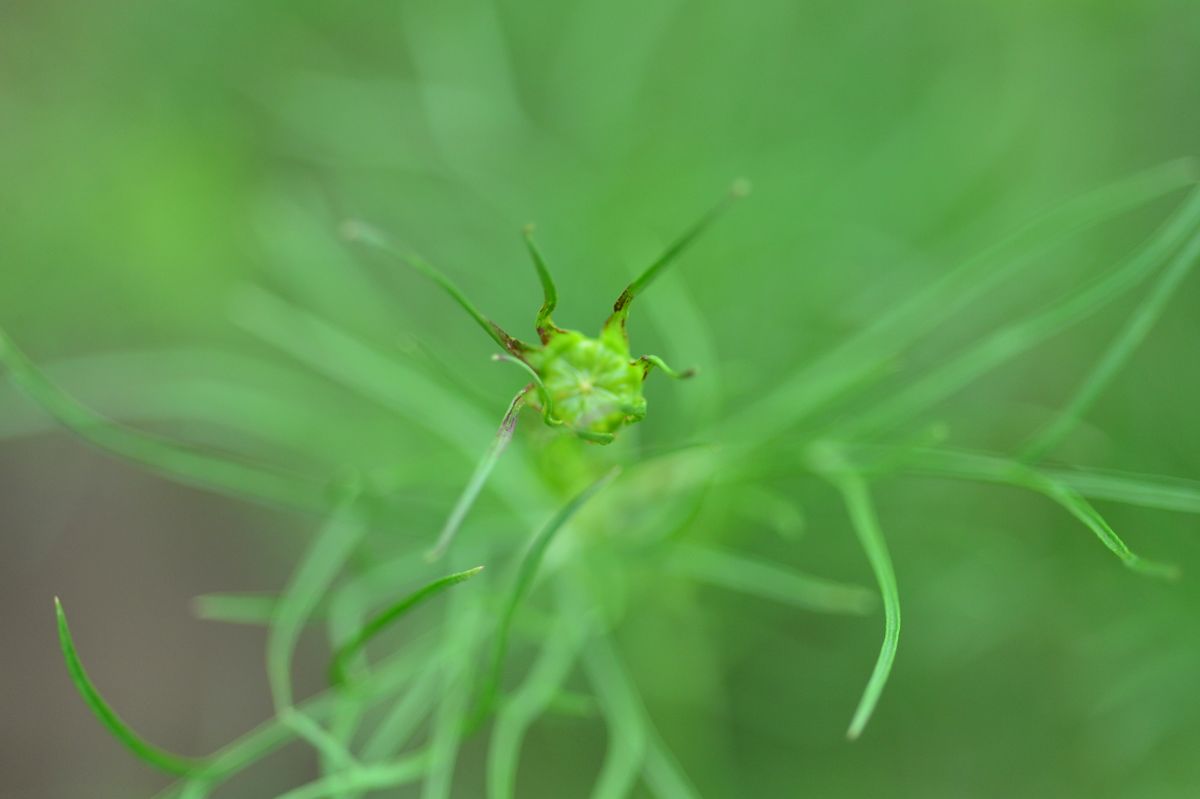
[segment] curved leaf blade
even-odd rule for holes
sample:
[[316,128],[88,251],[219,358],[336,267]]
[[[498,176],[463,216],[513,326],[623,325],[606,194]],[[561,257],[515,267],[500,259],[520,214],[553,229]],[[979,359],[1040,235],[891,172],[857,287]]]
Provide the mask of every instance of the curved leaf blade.
[[55,608],[60,644],[69,675],[80,695],[96,717],[114,738],[145,763],[169,774],[177,776],[188,776],[204,768],[204,761],[172,754],[145,741],[127,725],[102,697],[87,674],[77,653],[61,601],[55,596]]

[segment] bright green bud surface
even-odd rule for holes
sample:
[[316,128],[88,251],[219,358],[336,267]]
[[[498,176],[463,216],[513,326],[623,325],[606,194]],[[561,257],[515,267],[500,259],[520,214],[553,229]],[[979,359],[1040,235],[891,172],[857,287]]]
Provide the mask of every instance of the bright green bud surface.
[[644,367],[632,359],[626,343],[617,336],[588,337],[576,331],[561,331],[553,334],[542,349],[529,354],[529,363],[539,373],[552,402],[552,412],[557,419],[576,431],[601,435],[614,433],[626,424],[640,421],[646,414],[646,402],[642,392]]

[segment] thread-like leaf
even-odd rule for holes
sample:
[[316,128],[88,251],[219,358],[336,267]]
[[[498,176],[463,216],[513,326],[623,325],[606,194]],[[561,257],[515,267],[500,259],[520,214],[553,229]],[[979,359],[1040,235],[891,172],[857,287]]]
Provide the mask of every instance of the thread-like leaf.
[[584,655],[584,667],[608,725],[608,739],[606,755],[592,794],[593,799],[620,799],[628,795],[643,767],[648,741],[643,708],[629,678],[607,639],[595,636],[586,645]]
[[478,640],[483,601],[477,592],[457,592],[451,598],[450,607],[443,626],[443,641],[439,658],[442,663],[439,683],[439,701],[433,717],[429,737],[430,764],[422,789],[422,799],[450,799],[458,754],[463,738],[463,720],[469,710],[471,689],[474,678],[476,646]]
[[476,467],[443,526],[433,546],[425,556],[431,561],[440,558],[453,541],[467,514],[473,506],[494,468],[511,441],[529,390],[526,388],[521,390],[514,398],[505,414],[491,443]]
[[690,781],[684,771],[651,723],[646,721],[648,740],[643,773],[646,784],[658,799],[700,799],[700,793]]
[[351,220],[343,223],[343,234],[351,241],[364,243],[419,272],[434,282],[449,296],[503,349],[516,355],[528,350],[530,346],[513,337],[481,313],[458,286],[444,273],[414,253],[402,251],[391,242],[380,231],[360,220]]
[[483,570],[484,566],[478,566],[467,570],[448,575],[433,581],[406,596],[388,608],[371,618],[353,638],[338,648],[331,661],[329,669],[329,681],[332,686],[344,686],[348,680],[345,672],[346,662],[365,647],[373,638],[417,607],[448,588],[470,579]]
[[65,393],[49,380],[0,328],[0,363],[6,367],[12,380],[25,394],[65,427],[99,448],[117,456],[140,464],[182,482],[257,501],[313,511],[325,509],[322,486],[306,479],[201,451],[152,434],[121,426],[93,411]]
[[411,686],[386,714],[363,746],[361,753],[362,759],[368,762],[374,762],[391,756],[401,749],[433,706],[436,696],[436,684],[441,676],[437,661],[431,661]]
[[863,614],[871,612],[877,604],[876,596],[867,589],[797,572],[777,565],[697,545],[681,545],[667,564],[672,570],[689,578],[716,586],[821,612]]
[[548,709],[561,685],[565,682],[578,655],[586,631],[584,625],[560,613],[554,627],[544,639],[541,652],[521,686],[500,708],[490,742],[487,767],[487,787],[489,799],[511,799],[515,796],[517,772],[524,733],[536,718]]
[[879,655],[848,729],[847,736],[851,741],[859,737],[872,716],[888,680],[896,655],[901,625],[900,599],[894,571],[887,545],[876,516],[867,483],[842,458],[841,453],[831,452],[832,466],[825,473],[840,491],[856,534],[867,557],[879,587],[885,614],[884,635]]
[[1127,567],[1150,576],[1172,578],[1178,574],[1177,567],[1148,560],[1135,554],[1090,504],[1074,489],[1051,473],[1039,471],[1014,460],[951,450],[927,449],[913,449],[908,457],[907,467],[914,470],[949,477],[1007,484],[1032,490],[1053,500],[1089,528],[1106,547],[1120,558]]
[[1068,435],[1145,338],[1160,316],[1169,301],[1200,258],[1200,235],[1192,238],[1164,271],[1147,296],[1130,317],[1126,325],[1113,341],[1079,388],[1051,424],[1035,436],[1023,451],[1020,460],[1034,462],[1040,459]]
[[[222,783],[232,778],[298,737],[296,730],[276,716],[269,719],[208,757],[202,770],[190,776],[189,782],[173,785],[158,794],[155,799],[181,799],[182,794],[198,783],[210,790],[214,790]],[[394,693],[426,665],[421,653],[406,649],[388,658],[356,685],[356,696],[363,701],[381,699]],[[316,722],[333,715],[345,697],[340,692],[330,689],[296,705],[296,709]]]
[[181,789],[179,795],[179,799],[207,799],[211,791],[209,784],[201,780],[194,780],[184,784]]
[[55,597],[55,608],[60,644],[69,675],[80,695],[96,717],[114,738],[144,762],[164,772],[178,776],[187,776],[203,768],[205,761],[179,756],[165,751],[146,742],[124,722],[102,697],[88,676],[76,651],[65,613],[60,600]]
[[320,753],[324,762],[342,770],[353,768],[355,763],[345,745],[309,716],[293,707],[292,674],[292,657],[300,635],[315,609],[328,593],[330,586],[366,530],[366,518],[358,506],[359,486],[351,485],[344,488],[343,500],[320,531],[283,592],[266,636],[266,672],[276,713],[280,720]]
[[535,389],[542,404],[543,421],[550,426],[560,426],[565,424],[555,416],[553,400],[539,373],[523,360],[515,357],[498,354],[492,356],[494,361],[514,364],[528,375],[532,382],[523,392],[527,394],[531,387]]
[[267,653],[267,670],[272,696],[277,712],[292,706],[291,659],[301,631],[365,531],[366,521],[356,503],[357,496],[351,491],[319,532],[308,552],[288,583],[274,615],[268,636]]
[[521,562],[514,582],[503,607],[493,646],[489,672],[484,684],[484,688],[472,719],[472,726],[482,724],[491,713],[497,698],[513,620],[520,605],[531,588],[544,555],[558,532],[583,506],[587,501],[611,482],[619,474],[619,468],[614,468],[580,492],[555,514],[543,529],[536,534]]
[[428,768],[429,758],[425,752],[388,764],[360,766],[343,774],[332,774],[280,795],[277,799],[320,799],[348,792],[372,791],[396,787],[415,782],[425,774]]
[[1173,579],[1179,575],[1178,566],[1150,561],[1135,554],[1115,532],[1100,513],[1078,494],[1062,484],[1035,473],[1029,476],[1029,487],[1054,500],[1092,531],[1101,542],[1131,569],[1150,576]]
[[1152,168],[1065,202],[1041,214],[993,246],[967,260],[927,288],[881,314],[868,328],[853,336],[746,407],[722,426],[729,441],[764,440],[790,427],[844,393],[887,372],[891,363],[906,349],[967,306],[1036,261],[1033,257],[1079,232],[1196,183],[1198,167],[1193,159],[1183,159]]
[[277,611],[280,601],[279,595],[270,594],[253,594],[218,593],[196,596],[192,602],[193,613],[196,617],[204,620],[247,625],[268,625]]
[[[190,347],[107,352],[46,362],[38,368],[53,385],[79,386],[97,413],[122,424],[149,422],[195,422],[230,433],[229,443],[242,442],[292,452],[298,449],[318,455],[327,454],[304,438],[323,414],[310,403],[296,403],[293,398],[320,396],[321,383],[264,359],[237,355],[217,350]],[[60,424],[39,407],[28,403],[19,388],[0,384],[0,439],[44,432]],[[21,393],[19,406],[9,401]]]
[[652,368],[656,367],[666,375],[672,379],[679,380],[689,379],[696,374],[696,370],[691,368],[680,371],[674,369],[667,364],[661,357],[653,355],[644,355],[638,359],[644,363],[645,374],[648,376]]
[[1042,470],[1047,475],[1091,499],[1105,500],[1143,507],[1189,513],[1200,513],[1200,482],[1157,475],[1143,475],[1080,469]]
[[552,315],[557,306],[557,289],[543,257],[533,238],[533,225],[527,225],[523,231],[524,240],[538,275],[543,291],[543,302],[536,316],[535,325],[540,338],[545,342],[549,339],[549,334],[557,329],[552,319]]
[[[1141,474],[1076,467],[1064,468],[1026,467],[1075,491],[1083,497],[1147,508],[1185,513],[1200,514],[1200,482],[1170,476]],[[1012,483],[1013,459],[983,453],[925,447],[864,446],[855,446],[855,452],[869,453],[887,465],[883,471],[912,471],[934,475],[999,483]]]
[[[331,593],[329,598],[326,631],[329,648],[335,653],[342,643],[348,641],[362,629],[367,618],[368,599],[361,584],[350,580]],[[349,753],[354,745],[354,740],[367,706],[356,696],[345,696],[346,701],[338,703],[328,723],[328,735],[336,742],[339,750]],[[345,772],[345,766],[339,761],[326,757],[321,760],[321,774],[326,775]],[[361,653],[356,657],[347,660],[347,667],[352,663],[365,663],[365,656]],[[360,795],[346,793],[337,795],[336,799],[361,799]],[[357,756],[351,755],[352,760],[357,764]]]
[[[657,732],[634,682],[630,677],[610,636],[601,633],[589,639],[584,651],[584,665],[602,711],[610,728],[610,753],[603,770],[597,793],[606,783],[618,789],[629,785],[628,764],[640,763],[642,777],[659,799],[695,799],[699,796]],[[576,624],[586,624],[594,612],[597,600],[584,595],[578,579],[564,584],[563,594],[571,607]],[[616,740],[619,735],[629,740]]]
[[749,183],[743,179],[735,182],[723,199],[706,213],[677,239],[624,289],[614,305],[613,313],[604,326],[606,330],[617,326],[623,331],[632,301],[653,282],[664,269],[668,266],[722,215],[727,211],[734,201],[746,196],[750,191]]
[[357,768],[356,762],[344,743],[309,716],[293,707],[289,706],[281,709],[276,713],[282,723],[296,733],[298,737],[306,741],[320,754],[323,765],[328,765],[339,771]]
[[842,490],[852,521],[878,581],[885,611],[885,629],[879,657],[847,732],[849,739],[858,738],[873,713],[890,674],[897,650],[901,623],[899,594],[889,552],[877,521],[865,484],[857,478],[843,478]]
[[[478,458],[480,444],[494,434],[495,422],[458,394],[418,371],[394,359],[335,325],[258,288],[248,287],[240,294],[233,310],[236,320],[254,334],[333,380],[417,425],[430,429],[471,462]],[[492,479],[497,488],[496,495],[518,513],[544,505],[544,498],[525,458],[509,458],[509,467],[495,474]]]
[[1191,242],[1176,259],[1190,262],[1196,258],[1200,241],[1196,229],[1200,221],[1200,191],[1197,191],[1143,246],[1102,279],[1032,315],[999,329],[924,376],[911,383],[851,421],[838,432],[841,436],[862,438],[886,431],[909,420],[974,380],[1101,309],[1137,286],[1165,261],[1191,235]]
[[[246,286],[236,296],[230,312],[235,322],[250,333],[302,363],[313,370],[413,421],[437,426],[434,431],[473,459],[478,450],[478,443],[489,435],[495,423],[471,403],[404,361],[393,358],[332,322],[256,286]],[[455,423],[439,424],[439,408]]]

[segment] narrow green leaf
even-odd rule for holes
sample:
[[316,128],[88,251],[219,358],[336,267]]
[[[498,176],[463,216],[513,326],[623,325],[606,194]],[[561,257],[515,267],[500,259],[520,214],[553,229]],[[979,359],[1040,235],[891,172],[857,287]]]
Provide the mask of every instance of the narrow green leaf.
[[584,666],[608,725],[608,741],[606,755],[592,795],[593,799],[619,799],[628,795],[643,767],[648,741],[643,708],[630,679],[606,638],[594,637],[585,647]]
[[854,529],[865,552],[879,587],[885,614],[885,626],[883,640],[878,658],[847,731],[847,737],[852,740],[859,737],[872,716],[888,680],[896,655],[901,625],[900,599],[895,574],[886,542],[876,516],[867,484],[837,450],[827,449],[821,453],[824,474],[839,489]]
[[446,576],[433,581],[408,595],[370,619],[364,627],[350,640],[337,649],[329,668],[329,681],[332,686],[345,686],[347,679],[345,668],[347,660],[363,649],[373,638],[417,607],[451,586],[468,580],[483,570],[483,565]]
[[281,722],[313,747],[320,755],[323,763],[331,764],[338,770],[347,770],[357,768],[355,760],[343,743],[332,735],[322,726],[309,716],[289,705],[279,710],[277,714]]
[[647,720],[648,738],[644,769],[644,780],[657,799],[699,799],[700,793],[690,781],[684,771],[652,725]]
[[[495,423],[472,404],[420,371],[388,355],[331,322],[256,286],[246,286],[237,295],[231,310],[232,319],[242,328],[312,369],[416,423],[438,426],[433,430],[473,460],[478,451],[478,444],[491,434]],[[443,415],[455,423],[439,421]]]
[[527,730],[537,718],[548,710],[557,692],[568,677],[580,650],[586,630],[584,625],[560,613],[556,618],[555,626],[544,638],[541,651],[524,682],[500,707],[490,742],[487,765],[487,787],[489,799],[513,799],[516,794],[516,781],[522,743]]
[[437,661],[431,661],[417,678],[413,685],[397,700],[372,733],[361,750],[363,761],[376,762],[391,756],[400,751],[432,708],[436,697],[436,689],[441,673]]
[[766,440],[821,408],[836,397],[887,372],[890,364],[906,349],[973,302],[1035,262],[1033,257],[1079,232],[1196,183],[1198,167],[1193,159],[1182,159],[1147,170],[1062,203],[1039,216],[988,249],[967,260],[921,292],[885,311],[869,326],[805,368],[798,370],[779,386],[748,406],[722,426],[728,440]]
[[179,776],[188,776],[204,768],[205,761],[171,754],[144,741],[123,721],[101,696],[88,676],[77,654],[61,602],[55,596],[55,608],[60,644],[70,678],[83,699],[93,713],[114,738],[147,764],[167,773]]
[[[1200,481],[1160,475],[1150,475],[1076,467],[1064,468],[1028,467],[1088,498],[1153,509],[1185,513],[1200,514]],[[853,451],[871,454],[872,458],[887,465],[881,472],[909,471],[947,477],[1011,484],[1012,459],[980,453],[921,446],[911,447],[856,445]]]
[[1142,475],[1081,469],[1045,469],[1045,474],[1092,499],[1105,500],[1143,507],[1189,513],[1200,513],[1200,482],[1157,475]]
[[1057,502],[1092,531],[1101,542],[1131,569],[1150,576],[1171,579],[1178,577],[1179,571],[1177,566],[1147,560],[1133,553],[1125,543],[1109,525],[1102,515],[1077,493],[1065,486],[1041,475],[1035,474],[1029,477],[1031,487]]
[[643,355],[638,359],[644,363],[647,376],[653,366],[661,370],[664,374],[672,379],[679,380],[684,380],[692,377],[696,374],[696,370],[691,368],[683,370],[676,370],[668,365],[661,357],[653,355]]
[[248,625],[269,625],[277,610],[281,599],[275,594],[252,594],[218,593],[196,596],[192,602],[193,613],[196,617],[203,620]]
[[117,456],[136,462],[182,482],[261,502],[312,511],[326,509],[322,485],[299,476],[291,475],[201,451],[148,433],[121,426],[85,407],[49,381],[4,332],[0,329],[0,363],[6,367],[11,378],[26,395],[65,427],[99,448]]
[[328,211],[324,204],[306,202],[290,187],[276,192],[265,192],[249,211],[265,256],[257,259],[272,283],[279,285],[299,303],[316,311],[353,323],[356,329],[385,333],[394,330],[396,299],[376,269],[366,268],[362,258],[348,249],[339,231],[331,228]]
[[199,780],[194,780],[183,785],[179,795],[179,799],[206,799],[209,795],[211,791],[210,787],[206,782]]
[[[367,617],[368,599],[361,585],[351,580],[332,592],[327,604],[329,609],[326,627],[328,646],[335,652],[341,643],[349,640],[362,628]],[[337,704],[328,723],[328,734],[337,745],[338,751],[350,752],[358,729],[368,705],[357,696],[347,696],[344,701]],[[321,758],[320,766],[322,775],[330,775],[343,772],[345,767],[342,761],[328,757]],[[356,657],[347,660],[347,665],[365,662],[364,652]],[[334,799],[361,799],[360,795],[343,793]]]
[[724,198],[705,214],[676,240],[626,287],[615,303],[613,314],[605,323],[605,330],[618,326],[623,331],[633,299],[646,289],[665,269],[738,200],[749,194],[750,186],[746,180],[737,180],[732,186]]
[[[658,734],[633,681],[622,663],[611,636],[600,634],[589,639],[584,655],[584,665],[596,693],[596,698],[609,726],[610,753],[594,795],[606,788],[605,779],[616,789],[627,783],[626,763],[639,762],[643,779],[659,799],[695,799],[699,795]],[[579,586],[579,581],[564,583],[564,596],[570,604],[577,624],[587,624],[595,613],[596,599],[586,596]],[[618,736],[625,736],[628,740],[613,740]],[[605,777],[605,772],[614,776]]]
[[1057,474],[1039,471],[1013,460],[953,450],[931,449],[913,449],[907,460],[907,467],[911,470],[943,476],[1013,485],[1037,492],[1056,502],[1089,528],[1106,547],[1120,558],[1127,567],[1150,576],[1172,578],[1178,574],[1177,567],[1147,560],[1133,553],[1103,518],[1078,492],[1065,482],[1058,479]]
[[695,545],[680,545],[668,565],[674,572],[705,583],[819,612],[865,614],[874,610],[877,600],[873,593],[861,587],[843,584],[798,572],[766,562],[758,561],[712,548]]
[[454,282],[440,270],[414,253],[401,251],[378,230],[360,220],[349,220],[343,224],[343,232],[347,239],[366,244],[379,251],[421,273],[435,283],[449,296],[502,348],[517,356],[531,347],[513,337],[481,313]]
[[531,387],[535,388],[542,405],[543,421],[550,426],[560,426],[565,424],[555,416],[553,400],[541,377],[541,375],[522,359],[500,354],[492,355],[494,361],[514,364],[528,375],[532,381],[530,385],[525,388],[522,393],[527,395]]
[[477,592],[456,592],[451,598],[450,607],[443,626],[444,632],[440,658],[443,665],[439,683],[440,700],[434,714],[429,735],[430,762],[422,789],[422,799],[450,799],[458,754],[463,738],[463,720],[468,711],[475,669],[476,644],[479,639],[483,602]]
[[1194,236],[1163,272],[1161,276],[1073,396],[1052,423],[1034,437],[1022,452],[1020,459],[1026,462],[1037,462],[1068,435],[1145,338],[1161,315],[1166,305],[1200,258],[1200,236]]
[[491,713],[499,693],[501,679],[511,628],[519,606],[531,588],[544,555],[558,532],[583,506],[588,500],[605,487],[619,474],[619,468],[614,468],[583,490],[563,507],[534,538],[519,567],[516,578],[503,607],[493,646],[489,673],[484,684],[484,689],[474,714],[471,726],[481,725]]
[[312,613],[325,596],[329,588],[366,529],[366,520],[356,504],[357,496],[352,490],[318,533],[311,547],[287,585],[271,623],[267,646],[267,671],[273,700],[277,711],[282,711],[292,705],[291,659],[301,632]]
[[[157,794],[155,799],[181,799],[181,795],[198,782],[210,791],[244,771],[296,738],[298,733],[275,715],[206,758],[203,769],[192,775],[188,783],[178,783]],[[396,692],[426,665],[421,652],[405,650],[388,658],[357,685],[357,693],[364,701],[383,698]],[[345,698],[339,693],[330,689],[299,704],[296,709],[317,722],[332,716]]]
[[538,275],[543,291],[544,299],[535,319],[535,327],[544,344],[548,339],[549,333],[557,329],[552,319],[552,315],[557,306],[557,289],[542,255],[533,238],[533,225],[527,225],[523,231],[524,240]]
[[[98,414],[126,425],[137,422],[195,422],[235,434],[229,438],[289,451],[308,447],[301,434],[312,429],[321,412],[308,402],[298,404],[293,398],[300,396],[310,400],[321,384],[266,360],[202,348],[163,348],[151,350],[115,351],[57,360],[41,365],[40,370],[53,385],[78,386]],[[19,389],[0,384],[0,439],[35,434],[57,427],[58,422],[27,400]],[[11,403],[21,394],[19,406]]]
[[283,592],[266,636],[266,671],[276,712],[281,721],[320,753],[323,764],[340,771],[356,768],[354,759],[342,742],[309,716],[293,707],[292,658],[301,633],[319,604],[328,595],[330,587],[366,531],[366,518],[358,505],[359,486],[350,485],[343,489],[343,500],[320,531]]
[[[495,423],[471,403],[424,374],[392,358],[327,321],[258,288],[248,287],[241,293],[233,310],[234,318],[249,331],[331,379],[413,423],[434,432],[472,463],[478,458],[479,446],[495,434]],[[509,467],[492,476],[496,496],[520,515],[546,504],[526,457],[509,458]]]
[[360,766],[343,774],[330,775],[280,795],[277,799],[320,799],[348,792],[373,791],[414,783],[424,775],[428,769],[429,759],[425,752],[387,764]]
[[1200,221],[1200,191],[1197,191],[1140,249],[1098,281],[1052,304],[1048,308],[997,330],[944,364],[899,390],[841,428],[839,435],[849,438],[863,438],[879,434],[908,421],[968,384],[1061,331],[1091,315],[1136,287],[1159,267],[1191,235],[1193,240],[1175,262],[1195,260],[1200,239],[1195,230]]
[[511,441],[528,393],[527,388],[520,391],[511,402],[491,443],[478,463],[467,484],[458,498],[435,543],[426,556],[431,562],[441,557],[453,541],[467,514],[473,506],[494,468]]
[[596,700],[591,695],[563,688],[554,693],[546,707],[546,713],[564,717],[583,719],[595,718],[598,714],[598,706]]

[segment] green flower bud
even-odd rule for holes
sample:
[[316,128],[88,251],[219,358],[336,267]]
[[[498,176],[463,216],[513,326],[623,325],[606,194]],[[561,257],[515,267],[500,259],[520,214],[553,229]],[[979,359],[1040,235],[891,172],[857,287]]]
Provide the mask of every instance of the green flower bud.
[[598,337],[592,338],[580,332],[557,327],[551,316],[557,305],[557,291],[546,264],[534,242],[532,225],[524,229],[525,240],[543,288],[544,299],[535,321],[540,346],[515,338],[481,313],[450,278],[417,255],[399,250],[380,232],[357,220],[348,221],[343,227],[344,236],[388,253],[437,283],[505,353],[493,358],[519,365],[532,380],[513,399],[492,442],[455,505],[429,556],[436,557],[446,550],[513,434],[521,410],[527,403],[540,410],[546,424],[571,430],[579,438],[598,444],[610,444],[623,427],[643,420],[647,412],[642,386],[653,367],[676,379],[691,377],[694,371],[675,372],[656,356],[631,357],[626,324],[632,301],[729,206],[730,202],[746,195],[750,189],[746,181],[737,181],[726,198],[675,241],[620,294]]
[[543,348],[527,353],[526,360],[540,377],[550,401],[553,416],[565,426],[577,433],[592,434],[602,439],[615,433],[625,425],[640,421],[646,415],[646,401],[642,393],[646,370],[644,365],[631,358],[627,345],[620,338],[609,336],[590,338],[578,331],[554,331]]
[[[631,357],[626,326],[631,302],[735,200],[746,195],[750,188],[745,181],[736,181],[727,197],[680,237],[621,293],[598,338],[591,338],[582,333],[557,327],[551,316],[557,304],[557,290],[542,257],[532,239],[533,226],[524,228],[526,242],[543,288],[544,299],[535,321],[541,347],[517,339],[482,314],[448,276],[416,255],[398,250],[382,234],[360,221],[348,221],[342,228],[347,237],[385,251],[436,282],[507,354],[496,359],[516,362],[530,374],[534,381],[524,388],[509,410],[516,415],[529,395],[537,393],[545,423],[569,429],[581,438],[600,444],[610,443],[622,427],[642,420],[646,414],[646,402],[641,389],[646,377],[655,366],[674,379],[690,377],[693,371],[675,372],[656,356]],[[509,437],[516,420],[506,415],[500,430]]]

